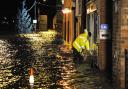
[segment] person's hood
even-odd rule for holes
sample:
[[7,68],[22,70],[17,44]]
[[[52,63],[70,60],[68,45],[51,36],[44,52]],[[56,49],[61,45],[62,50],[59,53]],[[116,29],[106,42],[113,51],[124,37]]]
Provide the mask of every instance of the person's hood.
[[86,29],[84,29],[84,33],[88,35],[88,30]]

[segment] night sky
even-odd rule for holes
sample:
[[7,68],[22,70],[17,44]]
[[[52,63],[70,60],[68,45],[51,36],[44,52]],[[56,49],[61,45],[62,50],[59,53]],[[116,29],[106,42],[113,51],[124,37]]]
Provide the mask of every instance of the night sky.
[[0,5],[0,15],[15,15],[16,13],[17,8],[18,4],[18,1],[16,0],[1,0]]
[[[10,15],[16,15],[17,12],[17,10],[19,6],[22,6],[20,5],[20,2],[22,2],[23,0],[1,0],[1,2],[0,2],[0,17],[1,15],[9,15],[10,16]],[[41,3],[43,3],[43,5],[41,5],[42,7],[47,7],[48,6],[48,8],[53,8],[52,6],[55,5],[56,2],[56,0],[46,0],[46,3],[44,3],[42,2],[43,0],[37,0],[40,1]],[[26,5],[27,5],[27,8],[30,8],[33,4],[35,0],[26,0]],[[45,6],[44,4],[46,4]],[[44,5],[44,6],[43,5]],[[33,10],[32,10],[33,11]]]
[[[18,8],[19,7],[21,6],[20,3],[21,2],[24,0],[1,0],[0,5],[0,15],[16,15]],[[26,0],[26,3],[28,8],[31,7],[34,1],[35,0]]]
[[0,5],[0,34],[5,34],[14,32],[15,28],[14,30],[14,24],[15,24],[14,20],[16,16],[18,4],[18,1],[16,0],[1,0]]
[[[22,6],[21,3],[23,0],[1,0],[0,5],[0,33],[3,31],[10,31],[11,28],[13,31],[15,24],[16,21],[15,20],[17,16],[18,11],[18,7],[19,8]],[[55,8],[56,0],[46,0],[46,2],[40,2],[43,3],[39,5],[38,3],[38,8],[40,8],[40,12],[42,12],[39,14],[43,14],[43,13],[51,16],[51,15],[55,14]],[[35,0],[26,0],[26,6],[27,8],[25,9],[28,9],[34,4]],[[34,8],[33,8],[28,12],[33,19],[35,15]],[[41,0],[37,0],[39,1]]]

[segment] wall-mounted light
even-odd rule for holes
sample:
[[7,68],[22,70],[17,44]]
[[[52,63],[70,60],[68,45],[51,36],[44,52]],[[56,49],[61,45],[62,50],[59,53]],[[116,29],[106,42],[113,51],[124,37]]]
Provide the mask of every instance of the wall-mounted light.
[[62,4],[64,4],[64,0],[62,0]]
[[71,12],[72,11],[68,8],[63,8],[65,9],[62,9],[63,14],[66,14]]

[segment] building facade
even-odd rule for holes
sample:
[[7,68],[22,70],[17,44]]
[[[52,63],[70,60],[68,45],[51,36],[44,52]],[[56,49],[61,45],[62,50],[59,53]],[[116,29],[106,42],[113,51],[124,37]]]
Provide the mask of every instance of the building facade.
[[88,30],[92,32],[92,39],[91,37],[90,43],[94,43],[97,44],[98,48],[97,53],[98,53],[97,55],[98,59],[97,61],[97,65],[101,71],[105,72],[106,75],[110,78],[112,78],[112,30],[113,32],[112,23],[112,1],[106,0],[87,0],[86,3],[86,13],[87,11],[86,18],[86,26]]
[[86,13],[87,11],[86,16],[86,26],[87,30],[91,32],[92,33],[92,37],[91,38],[90,43],[95,43],[96,44],[100,41],[98,40],[99,38],[98,39],[99,31],[99,17],[97,8],[96,1],[88,1],[86,5]]
[[73,1],[71,0],[64,0],[62,11],[63,13],[63,26],[62,33],[64,40],[64,42],[67,46],[68,44],[71,49],[72,45],[74,38],[74,10],[72,9],[73,5]]
[[66,7],[67,11],[68,12],[64,12],[63,15],[63,37],[65,41],[65,44],[70,45],[70,49],[72,46],[72,44],[75,39],[79,34],[83,33],[85,28],[86,28],[86,19],[85,14],[86,16],[85,3],[84,5],[85,0],[64,0],[63,11]]

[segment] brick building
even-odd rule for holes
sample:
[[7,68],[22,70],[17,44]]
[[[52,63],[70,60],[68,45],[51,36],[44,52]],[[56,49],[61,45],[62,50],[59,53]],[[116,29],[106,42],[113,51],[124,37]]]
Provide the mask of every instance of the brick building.
[[[127,59],[128,59],[125,53],[128,53],[127,51],[128,45],[128,40],[127,42],[128,34],[128,1],[126,0],[115,0],[111,1],[107,0],[89,0],[86,2],[87,12],[87,16],[86,14],[87,22],[87,28],[94,33],[93,35],[97,34],[97,38],[96,42],[98,43],[98,62],[100,70],[102,70],[104,71],[112,77],[114,86],[117,89],[127,89],[128,87],[127,80],[128,82],[127,73],[128,75],[127,63],[128,65]],[[98,33],[95,33],[95,27],[97,26]],[[96,39],[92,39],[92,41],[94,40]],[[95,14],[96,13],[98,14]]]

